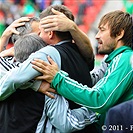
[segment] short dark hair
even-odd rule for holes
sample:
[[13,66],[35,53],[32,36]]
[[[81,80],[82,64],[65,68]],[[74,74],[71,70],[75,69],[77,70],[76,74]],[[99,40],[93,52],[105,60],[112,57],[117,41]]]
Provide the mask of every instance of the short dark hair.
[[[70,20],[74,21],[74,15],[72,13],[66,6],[62,5],[53,5],[49,6],[44,10],[40,13],[40,19],[41,19],[50,15],[54,15],[52,11],[51,10],[52,8],[65,14],[67,18],[68,17]],[[57,36],[61,39],[64,40],[68,39],[72,39],[72,37],[70,33],[71,32],[66,31],[68,32],[55,31]]]
[[122,10],[115,10],[117,11],[113,11],[106,14],[102,17],[100,23],[99,22],[99,27],[103,24],[109,23],[108,24],[108,25],[110,29],[110,35],[111,37],[115,37],[122,31],[120,30],[124,30],[124,35],[121,40],[123,41],[124,45],[126,45],[132,47],[132,42],[133,44],[132,40],[133,36],[132,27],[133,29],[133,23],[131,15],[129,13],[121,11]]

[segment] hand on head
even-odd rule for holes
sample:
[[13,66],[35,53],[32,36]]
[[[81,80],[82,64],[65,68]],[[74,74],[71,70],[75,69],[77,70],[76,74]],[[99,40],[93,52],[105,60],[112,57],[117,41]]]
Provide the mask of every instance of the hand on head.
[[22,17],[16,20],[10,25],[8,27],[4,32],[6,33],[6,36],[10,36],[14,33],[15,34],[19,34],[19,33],[16,29],[16,27],[22,26],[26,24],[24,23],[30,20],[30,18],[28,17]]
[[51,15],[43,18],[43,19],[40,20],[41,27],[43,27],[45,32],[52,31],[68,31],[72,29],[73,24],[75,24],[74,22],[67,17],[62,13],[52,8],[52,12],[56,15]]
[[15,29],[18,27],[25,25],[25,22],[29,21],[31,19],[28,17],[22,17],[18,19],[13,22],[6,28],[1,37],[0,52],[2,52],[3,51],[5,46],[7,46],[9,39],[12,35],[13,33],[19,35],[19,32]]

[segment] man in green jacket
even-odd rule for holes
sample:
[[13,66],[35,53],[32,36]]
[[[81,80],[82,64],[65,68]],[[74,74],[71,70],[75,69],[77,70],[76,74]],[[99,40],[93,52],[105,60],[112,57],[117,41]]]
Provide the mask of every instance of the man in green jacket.
[[[73,80],[68,77],[69,76],[66,72],[62,71],[63,70],[58,71],[57,66],[50,58],[48,58],[51,64],[48,64],[38,59],[37,60],[32,62],[33,64],[38,66],[32,66],[36,69],[44,74],[44,75],[37,79],[44,79],[50,83],[51,83],[51,87],[55,89],[58,93],[71,100],[96,112],[101,113],[101,119],[111,107],[118,104],[128,100],[133,99],[133,67],[132,63],[133,58],[132,41],[132,37],[133,35],[132,30],[133,26],[132,21],[132,17],[127,13],[117,10],[119,11],[113,11],[108,13],[102,17],[98,26],[99,30],[96,36],[96,38],[99,44],[98,48],[98,52],[101,54],[108,54],[108,56],[105,61],[105,62],[109,64],[108,68],[105,73],[104,77],[91,88],[87,87],[89,86],[84,86],[76,81]],[[103,122],[105,117],[103,117],[103,121],[99,121],[102,129]],[[39,64],[42,63],[44,64],[44,66]],[[43,92],[47,91],[48,90],[43,90]],[[38,67],[42,67],[41,69]],[[107,127],[108,131],[109,127]]]

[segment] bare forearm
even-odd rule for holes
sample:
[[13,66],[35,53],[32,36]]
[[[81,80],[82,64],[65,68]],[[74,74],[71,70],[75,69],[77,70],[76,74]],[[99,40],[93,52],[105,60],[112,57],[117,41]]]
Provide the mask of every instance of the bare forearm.
[[73,23],[73,27],[69,30],[75,42],[79,49],[79,50],[84,58],[85,58],[88,64],[90,64],[91,61],[91,64],[93,60],[94,62],[94,55],[92,46],[90,41],[87,35],[82,31],[81,31],[75,23]]
[[8,37],[4,35],[3,34],[0,40],[0,51],[1,53],[4,49],[5,50],[6,47],[8,43],[10,37]]
[[4,51],[4,46],[5,48],[8,43],[9,39],[12,35],[13,33],[18,35],[20,33],[16,30],[16,26],[17,27],[25,25],[25,22],[29,21],[29,18],[27,17],[22,17],[16,20],[6,28],[2,35],[0,45],[0,53],[3,49]]

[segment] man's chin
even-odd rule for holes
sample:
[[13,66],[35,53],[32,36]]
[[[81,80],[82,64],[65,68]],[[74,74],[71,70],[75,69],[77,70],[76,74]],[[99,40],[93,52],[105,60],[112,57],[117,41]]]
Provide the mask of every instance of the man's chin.
[[100,51],[99,49],[98,53],[102,55],[103,55],[107,54],[103,51]]
[[100,54],[104,53],[103,52],[102,49],[101,51],[99,47],[98,52]]

